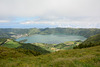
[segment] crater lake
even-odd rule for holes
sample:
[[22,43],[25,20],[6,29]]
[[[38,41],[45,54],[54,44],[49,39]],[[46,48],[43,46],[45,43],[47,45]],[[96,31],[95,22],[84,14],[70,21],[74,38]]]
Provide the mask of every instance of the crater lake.
[[25,37],[22,37],[15,40],[18,41],[25,40],[25,39],[27,40],[23,43],[42,43],[53,44],[57,44],[62,43],[68,41],[75,41],[79,40],[83,41],[87,39],[86,38],[82,36],[74,35],[52,35],[54,34],[47,35],[43,35],[38,34],[29,36]]

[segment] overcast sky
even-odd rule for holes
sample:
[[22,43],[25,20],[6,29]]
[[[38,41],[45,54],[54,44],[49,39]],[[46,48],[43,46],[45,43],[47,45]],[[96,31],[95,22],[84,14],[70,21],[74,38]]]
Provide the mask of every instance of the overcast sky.
[[40,28],[51,27],[49,28],[56,27],[65,27],[82,28],[100,28],[100,0],[0,0],[0,28],[32,28],[37,27],[35,28]]

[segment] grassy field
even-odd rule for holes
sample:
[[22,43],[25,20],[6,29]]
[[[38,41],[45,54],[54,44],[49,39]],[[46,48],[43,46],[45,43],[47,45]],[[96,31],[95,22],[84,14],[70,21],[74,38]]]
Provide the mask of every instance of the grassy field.
[[3,45],[5,47],[12,48],[16,48],[22,45],[17,42],[13,40],[8,39],[10,40]]
[[10,57],[4,59],[0,59],[0,67],[100,67],[100,46],[96,46],[94,47],[79,49],[64,50],[55,52],[45,55],[33,56],[29,56],[21,55],[21,57],[19,56],[18,58],[12,57],[8,56]]

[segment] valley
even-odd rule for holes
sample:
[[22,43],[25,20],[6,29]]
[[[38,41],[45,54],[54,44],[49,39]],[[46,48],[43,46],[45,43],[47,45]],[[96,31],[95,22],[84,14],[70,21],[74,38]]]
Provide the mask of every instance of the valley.
[[0,0],[0,67],[100,67],[100,0]]

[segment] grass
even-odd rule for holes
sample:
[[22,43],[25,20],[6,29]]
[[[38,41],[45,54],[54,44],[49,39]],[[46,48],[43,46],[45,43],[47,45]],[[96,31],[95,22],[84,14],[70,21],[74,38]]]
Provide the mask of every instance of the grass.
[[46,55],[41,55],[33,57],[35,56],[25,56],[17,58],[11,58],[11,57],[4,59],[0,60],[0,67],[100,67],[100,46],[97,46],[93,47],[81,49],[78,49],[64,50],[51,53]]
[[2,46],[10,48],[16,48],[22,45],[20,44],[19,43],[12,40],[9,41]]
[[12,49],[14,48],[1,47],[0,48],[0,62],[1,60],[1,59],[14,58],[21,57],[25,56],[25,54],[17,51],[18,50]]

